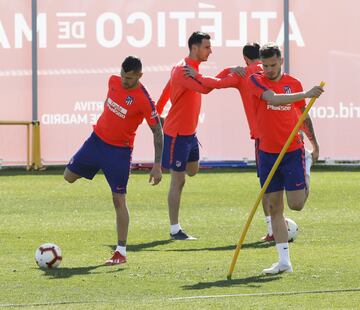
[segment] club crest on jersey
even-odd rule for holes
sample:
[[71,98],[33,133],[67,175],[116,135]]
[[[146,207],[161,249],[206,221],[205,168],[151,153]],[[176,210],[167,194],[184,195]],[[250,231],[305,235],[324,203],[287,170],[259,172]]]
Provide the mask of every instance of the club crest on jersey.
[[127,105],[131,105],[133,103],[134,99],[132,96],[127,96],[125,100],[125,102]]
[[291,94],[292,93],[291,90],[290,86],[284,86],[283,89],[284,89],[284,93],[287,94]]

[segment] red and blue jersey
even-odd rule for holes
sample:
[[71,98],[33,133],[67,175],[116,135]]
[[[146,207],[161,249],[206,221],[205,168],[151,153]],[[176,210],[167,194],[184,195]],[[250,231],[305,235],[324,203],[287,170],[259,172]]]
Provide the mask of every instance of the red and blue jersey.
[[169,98],[171,102],[171,107],[164,123],[164,133],[172,137],[176,137],[178,135],[193,135],[196,131],[199,116],[201,108],[201,93],[209,93],[211,90],[192,78],[184,75],[183,67],[187,65],[198,71],[200,62],[187,57],[178,63],[171,71],[171,76],[158,101],[156,106],[158,114],[161,114]]
[[144,85],[143,86],[140,82],[138,87],[130,90],[123,87],[121,81],[121,77],[113,75],[109,78],[107,98],[104,105],[104,110],[94,127],[94,132],[105,142],[112,145],[132,148],[133,146],[137,128],[143,122],[144,117],[150,126],[154,125],[159,122],[159,120],[155,105]]
[[[305,99],[294,103],[283,105],[272,105],[262,99],[262,95],[266,90],[271,90],[277,94],[296,93],[304,91],[299,80],[284,73],[279,81],[269,80],[261,71],[250,76],[248,80],[248,90],[252,96],[252,101],[257,111],[257,128],[260,141],[259,149],[265,152],[272,153],[280,153],[297,122],[299,117],[298,112],[301,107],[305,106]],[[303,143],[300,136],[297,134],[289,147],[287,153],[303,147]]]

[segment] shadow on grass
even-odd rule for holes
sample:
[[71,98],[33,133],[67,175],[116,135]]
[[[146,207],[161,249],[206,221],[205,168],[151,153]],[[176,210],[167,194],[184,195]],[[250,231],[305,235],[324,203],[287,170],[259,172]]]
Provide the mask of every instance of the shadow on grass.
[[272,276],[264,275],[257,275],[259,276],[254,276],[240,279],[222,280],[211,282],[200,282],[196,284],[192,285],[185,285],[181,287],[185,290],[199,290],[206,289],[214,287],[229,287],[241,285],[245,285],[245,286],[257,288],[261,286],[261,284],[279,280],[281,277],[277,275]]
[[[127,245],[127,251],[132,252],[136,252],[144,250],[153,248],[159,246],[168,244],[174,242],[173,240],[169,239],[165,240],[160,240],[144,243],[137,244],[133,244]],[[109,247],[113,250],[115,250],[116,246],[112,245],[106,245]]]
[[105,265],[101,264],[102,265],[98,265],[83,267],[75,267],[71,268],[71,267],[48,269],[40,269],[44,272],[44,276],[46,276],[50,278],[51,279],[60,279],[69,278],[74,276],[78,276],[94,274],[107,273],[116,273],[124,270],[119,268],[115,270],[110,267],[106,267],[110,269],[108,271],[100,272],[91,272],[94,270],[100,267],[105,267]]
[[[228,246],[217,247],[199,248],[177,249],[173,249],[165,250],[166,251],[183,252],[200,251],[220,251],[235,250],[236,246],[237,245],[230,245]],[[252,248],[259,249],[260,249],[272,247],[276,244],[273,242],[265,242],[257,241],[257,242],[242,244],[242,249]]]

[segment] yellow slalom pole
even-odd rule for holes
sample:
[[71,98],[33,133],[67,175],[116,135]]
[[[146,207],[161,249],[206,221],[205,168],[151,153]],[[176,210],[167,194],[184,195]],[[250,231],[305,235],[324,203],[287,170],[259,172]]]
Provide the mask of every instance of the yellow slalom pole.
[[[309,111],[314,103],[317,97],[313,97],[310,101],[297,123],[287,140],[281,151],[270,172],[263,186],[253,207],[248,218],[239,240],[239,241],[235,250],[229,271],[227,275],[227,279],[230,280],[239,254],[248,230],[258,206],[270,182],[282,159],[294,138],[298,132],[303,122],[307,116]],[[323,87],[326,83],[322,81],[319,86]]]

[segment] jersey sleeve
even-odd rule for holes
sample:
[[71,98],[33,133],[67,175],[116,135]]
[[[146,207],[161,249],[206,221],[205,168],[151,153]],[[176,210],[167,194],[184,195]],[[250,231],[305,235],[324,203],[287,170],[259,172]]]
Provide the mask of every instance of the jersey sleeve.
[[121,78],[119,76],[114,75],[110,76],[110,77],[108,81],[108,90],[107,97],[109,97],[110,93],[110,92],[114,87],[115,89],[118,81],[118,83],[120,82],[121,84]]
[[220,72],[216,75],[216,78],[223,78],[230,74],[231,72],[231,68],[226,68]]
[[162,92],[162,93],[156,105],[156,110],[159,116],[160,115],[161,115],[165,106],[170,98],[170,80],[169,80]]
[[235,87],[238,85],[240,76],[239,78],[236,73],[231,73],[225,76],[226,77],[221,78],[206,76],[202,76],[201,74],[197,74],[194,78],[206,87],[211,88],[217,88],[215,89],[226,88]]
[[253,95],[260,99],[261,99],[262,94],[266,91],[269,90],[267,86],[262,83],[261,78],[262,77],[258,74],[251,74],[247,81],[248,91]]
[[147,90],[144,86],[142,86],[142,90],[144,94],[144,100],[145,102],[143,106],[143,114],[149,126],[152,126],[160,122],[159,117],[154,102],[150,96]]
[[183,67],[177,67],[174,72],[173,75],[173,83],[179,84],[186,89],[198,92],[204,94],[205,94],[209,93],[212,89],[205,86],[199,81],[194,78],[185,76],[184,74]]

